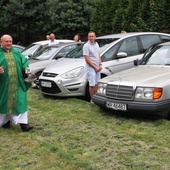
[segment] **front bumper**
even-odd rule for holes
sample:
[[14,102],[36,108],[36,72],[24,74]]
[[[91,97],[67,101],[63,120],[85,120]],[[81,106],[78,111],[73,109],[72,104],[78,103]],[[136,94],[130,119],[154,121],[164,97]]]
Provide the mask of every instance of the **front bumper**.
[[[41,79],[39,80],[40,90],[43,94],[54,96],[63,97],[68,97],[79,96],[83,96],[85,95],[85,91],[87,83],[87,80],[83,78],[80,79],[76,78],[78,79],[73,79],[68,81],[66,80],[58,81],[58,79],[53,80],[51,79]],[[43,81],[51,83],[51,87],[43,87],[41,84],[42,80]],[[58,83],[59,82],[61,83]]]
[[[95,94],[92,99],[92,100],[95,104],[99,106],[107,109],[106,104],[106,102],[109,102],[121,104],[125,104],[127,109],[126,111],[122,111],[122,112],[133,113],[147,114],[149,117],[149,115],[153,115],[164,118],[168,116],[170,108],[170,99],[166,100],[167,101],[150,102],[131,101],[119,100],[115,100],[111,99]],[[112,109],[111,110],[115,111],[119,111],[121,110],[116,110]]]

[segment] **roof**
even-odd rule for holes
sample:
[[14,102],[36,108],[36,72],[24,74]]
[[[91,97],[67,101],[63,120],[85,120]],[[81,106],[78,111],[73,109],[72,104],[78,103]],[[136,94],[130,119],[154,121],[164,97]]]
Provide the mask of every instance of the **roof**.
[[151,34],[157,34],[164,35],[162,34],[166,35],[170,35],[169,34],[158,32],[128,32],[130,33],[125,33],[113,34],[101,36],[100,36],[95,39],[109,38],[120,38],[132,35],[136,35]]
[[[75,42],[74,40],[62,39],[55,39],[60,43],[64,43]],[[32,43],[34,44],[38,44],[43,45],[48,44],[49,40],[42,40],[44,41],[39,41]]]

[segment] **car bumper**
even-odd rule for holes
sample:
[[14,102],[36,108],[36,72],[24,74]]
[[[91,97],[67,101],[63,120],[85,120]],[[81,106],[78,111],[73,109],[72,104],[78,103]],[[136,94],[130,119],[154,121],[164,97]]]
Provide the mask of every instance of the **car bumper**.
[[[52,96],[64,97],[79,96],[84,96],[85,94],[85,89],[87,84],[87,80],[83,78],[82,79],[76,78],[78,79],[70,80],[71,81],[67,80],[67,81],[56,79],[55,81],[53,80],[41,79],[39,80],[40,86],[40,91],[44,94]],[[50,82],[51,83],[51,87],[46,87],[42,86],[42,81],[46,82]]]
[[[92,99],[93,102],[97,105],[104,108],[109,109],[111,109],[106,106],[107,101],[108,102],[113,103],[126,105],[126,110],[121,112],[134,113],[139,113],[145,115],[154,115],[160,117],[167,117],[169,113],[170,107],[170,100],[154,102],[132,101],[118,100],[109,99],[105,97],[97,95],[94,95]],[[110,110],[117,111],[122,111],[119,109],[116,110],[115,108]]]

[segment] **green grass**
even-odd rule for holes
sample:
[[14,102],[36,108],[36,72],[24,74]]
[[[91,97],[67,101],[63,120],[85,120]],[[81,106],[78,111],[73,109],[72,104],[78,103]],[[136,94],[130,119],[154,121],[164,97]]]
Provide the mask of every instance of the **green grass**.
[[98,106],[76,98],[61,98],[43,97],[38,90],[30,89],[28,93],[29,111],[29,123],[34,126],[33,130],[27,133],[21,132],[19,125],[13,125],[12,128],[7,130],[0,128],[1,137],[0,148],[0,170],[146,170],[170,170],[170,121],[164,120],[165,119],[156,120],[140,118],[131,118],[127,116],[123,116],[118,114],[109,113],[100,109]]

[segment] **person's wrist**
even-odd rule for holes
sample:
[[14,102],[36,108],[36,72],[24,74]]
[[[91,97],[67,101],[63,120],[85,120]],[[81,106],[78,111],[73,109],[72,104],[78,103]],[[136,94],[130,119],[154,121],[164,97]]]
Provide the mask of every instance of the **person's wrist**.
[[102,66],[101,62],[99,65],[100,66]]

